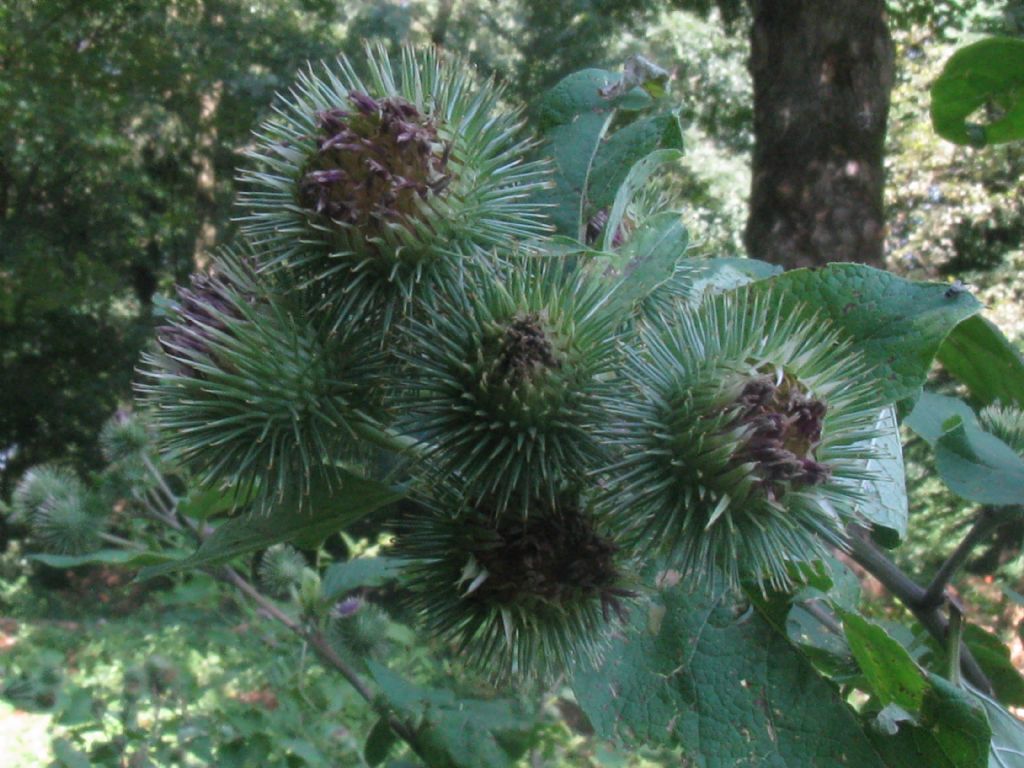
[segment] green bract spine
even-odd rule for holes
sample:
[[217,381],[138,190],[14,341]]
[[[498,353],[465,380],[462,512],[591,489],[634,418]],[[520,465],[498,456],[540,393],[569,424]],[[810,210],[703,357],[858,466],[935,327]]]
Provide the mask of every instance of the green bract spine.
[[597,433],[605,414],[602,403],[608,372],[616,365],[614,318],[604,311],[605,289],[581,271],[569,275],[556,259],[523,256],[497,271],[481,271],[464,285],[450,289],[429,318],[408,323],[409,351],[403,355],[407,365],[403,380],[413,383],[400,397],[400,428],[423,441],[431,468],[439,478],[457,477],[470,498],[485,499],[500,512],[510,508],[524,513],[538,497],[552,504],[561,489],[577,483],[604,460]]
[[366,77],[359,76],[355,64],[342,56],[334,64],[308,70],[277,107],[277,115],[261,127],[251,157],[256,163],[240,175],[247,189],[240,197],[244,233],[266,252],[261,268],[296,270],[318,286],[336,327],[356,316],[380,312],[386,328],[417,293],[427,296],[436,280],[456,273],[483,248],[529,241],[548,230],[541,207],[527,199],[533,191],[547,184],[545,164],[524,160],[533,142],[520,136],[521,112],[502,107],[502,89],[492,81],[479,81],[465,62],[432,48],[420,51],[406,48],[395,65],[382,47],[366,47]]
[[877,456],[871,442],[879,409],[865,370],[848,344],[821,318],[808,319],[778,296],[744,290],[707,299],[695,312],[679,311],[660,328],[643,334],[640,347],[630,351],[626,373],[634,391],[607,403],[618,422],[609,435],[621,459],[607,470],[608,488],[601,505],[626,520],[636,542],[659,550],[692,578],[735,585],[743,579],[783,589],[791,584],[790,564],[818,559],[830,545],[843,546],[845,524],[855,519],[861,484],[872,479],[866,463]]
[[313,481],[337,482],[337,462],[356,456],[357,430],[370,419],[379,395],[381,355],[376,338],[356,326],[331,334],[307,319],[301,305],[291,305],[295,292],[283,297],[258,282],[248,259],[224,252],[218,259],[216,275],[194,275],[190,289],[179,289],[179,301],[169,323],[157,330],[158,349],[144,354],[138,390],[151,408],[153,424],[160,430],[162,451],[166,460],[189,469],[201,484],[236,487],[240,498],[251,498],[259,510],[287,496],[303,507]]
[[552,503],[539,499],[525,515],[496,513],[492,506],[468,504],[447,485],[424,512],[408,519],[397,537],[395,554],[408,561],[405,572],[412,606],[429,632],[455,645],[460,658],[497,680],[527,678],[548,679],[579,661],[599,658],[611,619],[625,617],[624,601],[634,596],[627,557],[606,527],[572,492],[563,493]]

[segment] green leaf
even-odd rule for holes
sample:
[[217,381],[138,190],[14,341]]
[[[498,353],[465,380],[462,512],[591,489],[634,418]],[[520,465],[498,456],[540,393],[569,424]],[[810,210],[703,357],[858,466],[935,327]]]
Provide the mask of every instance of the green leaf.
[[218,514],[242,507],[249,501],[241,490],[237,488],[220,489],[216,488],[193,488],[178,504],[178,511],[185,516],[198,520],[204,520]]
[[1008,446],[996,437],[979,429],[955,415],[947,424],[948,428],[935,444],[936,466],[942,479],[952,491],[962,498],[984,504],[1003,506],[1014,506],[1024,504],[1024,461]]
[[890,768],[899,768],[924,765],[953,768],[983,768],[987,763],[990,734],[984,711],[968,692],[920,668],[905,647],[880,626],[852,612],[840,611],[849,645],[865,677],[867,688],[885,709],[893,705],[912,716],[914,720],[882,718],[878,724],[881,730],[870,733]]
[[857,264],[841,263],[814,270],[800,269],[787,272],[774,279],[755,283],[751,290],[780,291],[794,309],[801,304],[809,315],[817,314],[830,320],[853,340],[864,361],[872,370],[882,403],[893,403],[918,394],[940,344],[957,324],[979,311],[982,305],[972,296],[964,293],[947,296],[948,286],[944,284],[911,282],[886,272]]
[[90,768],[91,762],[88,757],[80,752],[72,746],[71,742],[63,738],[55,738],[51,745],[54,752],[55,764],[61,768]]
[[890,735],[877,731],[869,731],[876,746],[890,768],[984,768],[988,765],[991,731],[985,711],[968,692],[935,675],[928,675],[928,686],[923,695],[920,710],[916,715],[916,725],[900,722],[898,733]]
[[[954,143],[979,147],[1024,138],[1024,40],[1006,37],[992,37],[961,48],[949,59],[931,89],[931,115],[934,128],[939,135]],[[969,123],[968,119],[980,108],[996,111],[996,116],[986,124]]]
[[325,572],[322,585],[322,595],[324,599],[331,600],[359,587],[372,587],[382,585],[397,578],[402,568],[400,561],[386,557],[362,557],[331,565]]
[[[852,571],[836,558],[830,556],[824,560],[827,570],[823,578],[820,570],[808,577],[808,585],[789,598],[791,606],[784,615],[784,620],[770,614],[771,607],[759,599],[756,593],[751,594],[759,610],[777,629],[783,627],[787,637],[797,646],[816,668],[837,683],[845,683],[861,676],[843,632],[820,618],[822,612],[829,614],[835,609],[857,611],[861,598],[860,581]],[[812,610],[811,602],[816,602],[817,610]]]
[[984,431],[969,406],[956,398],[924,392],[906,421],[908,426],[934,447],[936,459],[936,466],[942,479],[953,492],[965,499],[985,504],[1011,506],[1024,503],[1024,460],[1011,448],[996,437]]
[[[541,96],[534,106],[535,123],[541,132],[546,133],[553,128],[572,123],[579,114],[600,112],[609,113],[623,102],[619,99],[608,99],[602,96],[600,90],[621,80],[621,75],[605,70],[590,67],[567,76]],[[646,104],[651,104],[651,100],[647,97]]]
[[137,577],[142,580],[180,570],[208,567],[227,562],[234,558],[281,542],[320,540],[378,509],[402,498],[402,492],[391,487],[346,473],[343,487],[329,487],[323,482],[314,482],[306,506],[309,511],[299,512],[295,501],[278,505],[270,514],[261,516],[244,515],[225,521],[200,546],[197,551],[187,558],[143,569]]
[[[644,156],[632,166],[615,194],[614,201],[603,233],[603,246],[605,250],[612,250],[615,235],[620,226],[627,207],[639,190],[645,187],[649,178],[660,166],[677,160],[684,154],[678,149],[658,149]],[[583,232],[584,221],[581,225],[581,241]]]
[[622,312],[631,312],[634,307],[660,285],[671,279],[677,264],[684,256],[688,243],[688,233],[678,213],[664,212],[650,217],[635,231],[628,242],[616,253],[606,254],[611,262],[603,276],[615,285],[609,305]]
[[586,215],[590,215],[614,202],[617,192],[634,166],[649,153],[659,149],[683,150],[683,136],[677,112],[670,112],[639,119],[617,131],[602,141],[598,147],[590,175]]
[[578,699],[600,736],[656,746],[683,747],[695,767],[714,768],[753,765],[769,768],[845,765],[870,768],[882,766],[853,713],[830,683],[818,676],[808,662],[753,609],[726,596],[690,592],[690,584],[664,588],[648,605],[634,608],[630,625],[614,635],[600,668],[579,668],[572,682]]
[[1021,768],[1024,764],[1024,724],[1001,705],[986,695],[968,686],[969,692],[984,708],[991,731],[991,738],[988,768]]
[[889,636],[883,628],[868,621],[856,613],[844,611],[840,613],[849,646],[868,682],[872,691],[883,707],[894,703],[906,710],[917,713],[921,708],[928,684],[921,670],[901,644]]
[[364,758],[369,766],[375,767],[384,761],[397,739],[386,718],[382,717],[376,722],[368,735],[364,749]]
[[1021,606],[1024,606],[1024,595],[1008,586],[1004,584],[1001,588],[1002,592],[1012,601]]
[[953,330],[938,350],[937,358],[950,374],[968,386],[973,399],[984,406],[998,400],[1007,405],[1013,404],[1024,408],[1024,360],[1016,348],[994,324],[979,314],[964,321]]
[[[325,765],[328,761],[325,755],[311,742],[305,739],[289,738],[279,740],[277,745],[284,750],[289,757],[298,757],[307,765],[313,767]],[[289,761],[290,765],[295,764]]]
[[[603,140],[616,110],[640,110],[654,103],[649,96],[637,87],[624,94],[606,98],[600,91],[622,80],[621,76],[604,70],[587,69],[567,76],[539,99],[535,109],[536,122],[545,139],[539,153],[553,160],[553,188],[538,194],[538,201],[550,205],[548,212],[558,233],[583,241],[592,174],[599,173],[595,178],[597,195],[611,201],[621,185],[621,180],[635,163],[635,159],[647,155],[654,139],[681,144],[681,134],[676,116],[663,116],[663,122],[642,120],[639,127],[626,126],[626,137]],[[599,155],[608,154],[600,169],[595,168]]]
[[862,677],[844,636],[825,624],[801,602],[797,602],[791,607],[785,622],[786,635],[800,650],[814,668],[837,684],[852,683]]
[[27,558],[55,568],[75,568],[80,566],[101,564],[110,565],[118,565],[128,567],[139,567],[163,563],[174,560],[174,556],[166,553],[120,549],[104,549],[81,555],[30,554]]
[[540,98],[536,106],[536,121],[546,140],[539,151],[552,159],[554,188],[538,196],[540,201],[550,205],[549,214],[558,233],[580,239],[582,208],[593,162],[601,140],[614,113],[614,102],[603,98],[599,93],[600,89],[619,79],[615,74],[603,70],[587,69],[566,77]]
[[990,681],[997,697],[1003,704],[1013,706],[1024,706],[1024,679],[1011,661],[1009,649],[998,637],[976,625],[966,624],[964,632],[964,640],[978,662],[986,676]]
[[909,510],[901,439],[894,405],[888,405],[880,411],[876,425],[877,435],[867,442],[873,447],[870,453],[873,457],[866,464],[871,478],[854,482],[864,499],[856,505],[857,512],[872,523],[875,536],[886,546],[893,547],[906,536]]
[[63,726],[73,726],[97,722],[95,707],[97,703],[94,699],[89,688],[71,685],[61,690],[55,710],[55,721]]
[[685,298],[689,305],[696,306],[707,296],[734,289],[755,281],[768,279],[783,273],[783,269],[779,266],[754,259],[736,258],[711,258],[705,259],[696,258],[686,260],[679,265],[675,279],[685,286]]
[[390,707],[404,720],[415,724],[419,751],[431,768],[511,768],[528,746],[528,735],[533,729],[532,721],[515,702],[500,699],[488,700],[459,698],[449,690],[422,687],[408,682],[380,664],[368,661],[367,668],[380,689],[381,695]]
[[973,411],[967,404],[957,398],[923,391],[911,413],[903,420],[906,425],[923,439],[933,445],[941,438],[945,431],[943,425],[950,421],[952,417],[957,417],[974,429],[981,428]]

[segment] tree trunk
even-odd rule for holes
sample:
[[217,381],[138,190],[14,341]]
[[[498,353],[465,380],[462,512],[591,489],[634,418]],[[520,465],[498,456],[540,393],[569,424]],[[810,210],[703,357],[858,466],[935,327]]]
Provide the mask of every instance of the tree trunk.
[[437,13],[434,20],[431,31],[431,42],[435,45],[442,47],[445,45],[449,25],[452,15],[454,7],[454,0],[440,0]]
[[749,217],[745,235],[749,256],[789,267],[820,266],[833,261],[854,261],[880,266],[884,265],[883,148],[893,75],[894,50],[886,22],[883,0],[751,0],[753,15],[750,67],[753,79],[755,143]]
[[193,160],[197,168],[196,187],[196,201],[199,224],[193,251],[193,266],[196,271],[206,271],[210,261],[210,252],[216,243],[218,233],[216,223],[217,210],[216,197],[216,179],[214,153],[216,148],[218,135],[216,118],[223,94],[223,81],[215,81],[208,90],[200,94],[199,126]]

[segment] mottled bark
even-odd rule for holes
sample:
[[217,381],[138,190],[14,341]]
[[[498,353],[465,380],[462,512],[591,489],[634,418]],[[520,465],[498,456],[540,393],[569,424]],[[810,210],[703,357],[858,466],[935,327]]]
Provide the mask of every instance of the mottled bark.
[[204,92],[200,95],[198,133],[193,159],[197,169],[196,186],[196,201],[199,224],[193,251],[193,264],[196,271],[205,271],[209,264],[210,252],[216,243],[217,235],[216,175],[214,154],[217,143],[217,114],[223,95],[223,81],[216,81]]
[[431,30],[431,42],[435,45],[444,47],[446,41],[448,29],[454,8],[454,0],[440,0],[435,18]]
[[789,267],[819,266],[832,261],[854,261],[880,266],[884,263],[883,148],[893,75],[894,51],[885,16],[883,0],[752,0],[753,20],[750,67],[754,83],[755,143],[749,217],[745,237],[750,256]]

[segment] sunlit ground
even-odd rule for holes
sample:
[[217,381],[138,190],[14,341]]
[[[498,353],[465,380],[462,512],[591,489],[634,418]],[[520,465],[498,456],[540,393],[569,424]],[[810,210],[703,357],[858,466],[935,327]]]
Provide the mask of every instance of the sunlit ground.
[[32,713],[17,709],[7,702],[0,700],[0,755],[0,765],[4,768],[35,768],[46,765],[52,760],[51,737],[48,730],[52,715]]

